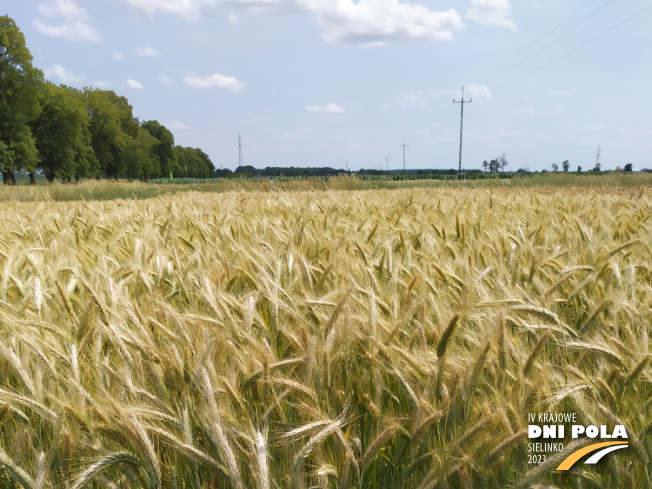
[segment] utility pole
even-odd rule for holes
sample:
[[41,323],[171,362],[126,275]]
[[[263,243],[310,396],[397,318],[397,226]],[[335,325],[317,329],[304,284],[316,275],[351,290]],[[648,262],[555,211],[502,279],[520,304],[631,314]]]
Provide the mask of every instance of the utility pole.
[[468,103],[472,102],[472,98],[468,100],[464,101],[464,87],[462,87],[462,96],[461,101],[456,101],[454,98],[453,103],[461,103],[461,112],[460,135],[459,159],[458,180],[461,180],[462,176],[462,145],[463,123],[463,111],[464,103]]
[[599,144],[597,151],[596,157],[595,168],[598,169],[600,168],[600,158],[601,148]]
[[243,158],[242,151],[241,136],[239,132],[238,136],[239,154],[239,166],[242,167],[243,165]]
[[390,158],[386,157],[386,170],[388,173],[388,165],[389,159]]
[[405,174],[406,167],[405,162],[405,148],[409,146],[405,144],[405,140],[403,140],[403,144],[399,146],[403,148],[403,173]]

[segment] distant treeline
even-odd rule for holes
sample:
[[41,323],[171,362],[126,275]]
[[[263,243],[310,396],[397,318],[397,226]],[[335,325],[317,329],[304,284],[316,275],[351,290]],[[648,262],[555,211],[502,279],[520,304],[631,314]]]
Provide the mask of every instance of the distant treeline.
[[45,82],[42,71],[32,66],[32,57],[25,43],[24,37],[12,19],[7,16],[0,16],[0,169],[5,183],[16,183],[16,171],[28,174],[33,184],[36,172],[42,172],[49,181],[56,179],[67,181],[98,177],[115,178],[123,177],[146,180],[158,177],[184,177],[207,178],[214,177],[214,165],[206,154],[199,149],[176,146],[171,132],[156,120],[141,122],[134,115],[128,100],[112,91],[87,88],[80,90]]
[[[403,180],[426,179],[452,179],[457,178],[458,170],[448,169],[392,170],[388,171],[371,169],[363,169],[355,171],[325,167],[268,167],[260,169],[248,165],[238,167],[233,173],[229,170],[218,170],[215,176],[228,177],[266,177],[279,178],[284,177],[295,178],[324,177],[348,175],[355,175],[359,178],[368,179]],[[492,174],[484,173],[480,170],[462,170],[463,177],[468,179],[509,177],[509,173]]]
[[[239,166],[235,171],[233,176],[258,177],[305,177],[332,176],[347,173],[344,169],[336,169],[328,167],[267,167],[264,169],[258,169],[249,165],[244,166]],[[223,172],[230,172],[230,170],[221,170]],[[228,173],[224,175],[228,177]]]
[[[423,170],[389,171],[369,170],[362,170],[357,173],[357,178],[365,180],[454,180],[458,179],[458,170],[452,169],[445,170],[431,169],[425,169]],[[507,179],[517,175],[526,174],[530,172],[512,172],[490,173],[483,172],[474,168],[473,170],[462,170],[461,178],[465,180],[496,179]]]

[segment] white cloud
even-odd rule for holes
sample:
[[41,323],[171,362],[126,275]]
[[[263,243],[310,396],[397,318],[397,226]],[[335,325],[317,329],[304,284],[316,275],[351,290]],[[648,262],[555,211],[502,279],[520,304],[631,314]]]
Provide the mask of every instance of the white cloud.
[[160,56],[160,54],[158,51],[151,47],[150,48],[149,46],[140,48],[136,51],[136,55],[144,57],[153,57]]
[[112,83],[108,81],[100,80],[96,80],[92,85],[100,89],[107,89],[111,87]]
[[474,97],[478,99],[484,98],[487,99],[492,99],[493,95],[490,89],[486,85],[476,84],[471,84],[464,87],[465,91],[465,96]]
[[85,77],[84,75],[77,75],[67,70],[62,66],[57,64],[49,68],[44,70],[45,77],[49,79],[54,79],[64,84],[76,83],[80,83],[84,81]]
[[426,108],[430,101],[435,98],[440,97],[445,95],[447,99],[450,93],[446,90],[436,89],[430,89],[426,90],[418,90],[404,94],[397,98],[397,101],[402,108],[411,107]]
[[94,42],[98,42],[102,39],[98,31],[87,24],[83,22],[79,21],[53,26],[45,23],[39,19],[35,19],[34,25],[38,32],[42,34],[75,42],[87,41]]
[[507,28],[513,31],[518,31],[516,24],[509,18],[511,13],[511,7],[508,0],[472,0],[470,9],[466,12],[466,17],[471,20],[479,23],[487,25]]
[[330,103],[323,106],[306,106],[306,110],[312,113],[324,114],[325,113],[332,114],[339,113],[343,113],[345,112],[344,108],[334,103]]
[[158,81],[161,83],[166,84],[170,84],[174,82],[175,81],[171,78],[165,75],[162,74],[158,76]]
[[239,20],[239,16],[233,13],[230,13],[227,18],[228,18],[228,21],[232,24],[238,24]]
[[398,0],[337,0],[238,0],[243,7],[259,8],[264,7],[269,9],[302,11],[312,15],[323,29],[323,36],[327,41],[371,45],[378,45],[390,42],[413,41],[451,41],[453,31],[464,28],[460,16],[452,9],[445,11],[434,11],[420,4],[403,3]]
[[214,88],[223,89],[234,92],[241,92],[244,88],[244,84],[233,77],[229,76],[225,76],[218,74],[213,74],[212,76],[204,78],[200,78],[193,75],[189,75],[184,79],[184,83],[191,88]]
[[60,18],[64,20],[63,24],[55,25],[49,24],[38,18],[34,20],[34,25],[38,32],[42,34],[75,42],[87,41],[94,42],[99,42],[101,37],[98,31],[86,22],[88,17],[86,11],[81,7],[76,4],[74,0],[58,0],[49,4],[39,4],[38,8],[41,15],[50,18]]
[[562,89],[555,89],[550,92],[550,96],[557,97],[564,97],[571,96],[572,92]]
[[119,52],[114,52],[112,56],[117,61],[122,61],[124,60],[124,56],[123,54]]
[[143,85],[139,82],[133,79],[128,79],[127,82],[127,86],[130,88],[139,90],[143,89]]
[[85,20],[87,16],[86,11],[75,3],[74,0],[58,0],[50,4],[39,4],[38,9],[41,14],[46,17],[60,17],[69,20],[79,20],[77,19]]
[[151,17],[155,15],[158,11],[165,13],[182,17],[188,19],[195,20],[201,17],[201,15],[211,10],[211,8],[221,0],[125,0],[126,3],[146,14]]
[[192,129],[187,124],[177,121],[175,121],[167,125],[168,129],[175,130],[181,130],[186,131]]
[[403,107],[408,106],[413,106],[421,108],[426,108],[427,96],[420,91],[414,92],[408,93],[400,97],[399,101]]
[[[323,36],[327,41],[373,45],[404,41],[451,41],[453,32],[462,29],[463,25],[460,15],[453,9],[445,11],[434,11],[420,4],[400,2],[399,0],[215,0],[123,0],[128,4],[151,16],[158,11],[191,19],[197,19],[220,3],[227,3],[233,8],[254,13],[277,13],[302,12],[311,15],[323,29]],[[229,22],[236,23],[239,18],[234,12],[228,15]]]
[[318,130],[312,127],[306,127],[291,131],[283,131],[279,134],[281,138],[289,141],[306,140],[310,140],[314,135],[318,133]]

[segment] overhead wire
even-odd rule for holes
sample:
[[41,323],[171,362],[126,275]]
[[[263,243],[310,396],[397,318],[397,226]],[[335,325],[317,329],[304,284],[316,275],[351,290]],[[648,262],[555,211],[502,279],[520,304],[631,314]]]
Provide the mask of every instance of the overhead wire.
[[[500,87],[510,84],[515,83],[530,76],[571,55],[608,34],[628,22],[641,15],[652,8],[652,5],[649,5],[578,46],[520,77],[499,85]],[[611,4],[616,0],[609,0],[609,1],[540,48],[523,59],[488,82],[496,81],[541,53],[561,39],[598,14]],[[591,0],[561,22],[504,62],[488,72],[485,75],[503,67],[529,50],[534,46],[567,23],[574,17],[590,5],[596,1]],[[450,104],[446,104],[433,120],[432,124],[438,122],[451,106]]]
[[[592,18],[617,0],[609,0],[608,2],[575,24],[570,28],[549,42],[539,49],[506,70],[502,72],[497,76],[489,80],[488,83],[498,80],[504,76],[533,58],[561,39]],[[561,25],[567,21],[564,21]]]
[[504,86],[508,84],[515,83],[530,76],[571,55],[588,45],[605,36],[618,28],[624,24],[641,15],[652,8],[652,4],[647,6],[608,29],[571,50],[563,54],[543,65],[518,78],[512,80],[500,86]]
[[490,69],[481,75],[481,79],[491,74],[497,70],[499,70],[524,53],[564,25],[583,10],[596,1],[597,0],[590,0],[564,20],[551,29],[540,36],[529,44],[524,48],[506,60]]

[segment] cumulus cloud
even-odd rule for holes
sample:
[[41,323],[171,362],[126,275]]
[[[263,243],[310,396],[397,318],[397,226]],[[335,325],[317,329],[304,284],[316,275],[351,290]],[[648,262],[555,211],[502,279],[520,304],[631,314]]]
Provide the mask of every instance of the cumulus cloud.
[[175,81],[171,78],[165,75],[162,74],[158,76],[158,81],[161,83],[166,84],[170,84],[174,82]]
[[49,25],[39,19],[35,19],[34,25],[38,32],[42,34],[75,42],[89,41],[92,42],[98,42],[102,39],[97,30],[85,23],[80,21],[56,25]]
[[420,4],[403,3],[398,0],[341,0],[337,1],[327,0],[237,0],[241,8],[256,9],[292,10],[308,13],[322,26],[324,39],[331,42],[356,43],[370,45],[378,45],[391,42],[410,41],[451,41],[453,36],[453,31],[463,28],[462,20],[455,10],[434,11]]
[[38,9],[40,14],[47,18],[60,19],[64,22],[57,24],[47,23],[40,18],[34,19],[34,25],[38,32],[42,34],[75,42],[81,42],[85,41],[96,42],[100,41],[101,37],[98,31],[87,23],[88,17],[86,11],[81,7],[76,4],[74,0],[58,0],[48,4],[39,4]]
[[45,77],[49,79],[53,79],[63,84],[80,83],[84,81],[85,77],[84,75],[77,75],[71,72],[66,69],[61,65],[58,64],[44,70]]
[[187,124],[177,121],[173,121],[175,122],[170,123],[167,127],[172,130],[181,130],[186,131],[192,129]]
[[107,89],[111,87],[112,85],[112,83],[108,81],[100,80],[96,80],[93,84],[96,88],[103,89]]
[[464,87],[465,92],[465,96],[474,97],[478,99],[484,98],[487,99],[492,99],[493,95],[490,89],[486,85],[476,84],[474,83]]
[[128,79],[127,82],[127,86],[130,88],[134,89],[139,90],[143,89],[143,85],[139,82],[133,79]]
[[148,47],[144,47],[140,48],[136,51],[136,55],[144,57],[153,57],[160,56],[160,53],[155,49],[151,47],[147,46]]
[[408,106],[413,106],[421,108],[425,108],[427,105],[428,96],[420,91],[416,92],[411,92],[404,95],[399,98],[399,101],[403,107]]
[[310,140],[314,135],[318,133],[318,130],[312,127],[305,127],[292,131],[283,131],[279,134],[281,138],[289,141],[306,140]]
[[[213,0],[124,0],[130,5],[151,16],[158,11],[191,19],[196,19],[219,3],[228,3],[233,10],[257,13],[304,13],[312,16],[322,28],[324,38],[330,42],[355,43],[369,45],[378,45],[391,42],[408,41],[451,41],[454,31],[462,29],[463,25],[460,15],[453,9],[445,11],[435,11],[419,4],[402,2],[398,0]],[[230,22],[236,23],[239,17],[232,11],[228,18]]]
[[511,13],[511,7],[508,0],[472,0],[470,9],[466,13],[467,18],[478,23],[492,26],[508,28],[513,31],[518,31],[516,24],[509,18]]
[[87,17],[85,10],[77,5],[73,0],[58,0],[49,4],[39,4],[38,9],[41,14],[46,17],[59,17],[68,20],[79,20],[77,19],[85,20]]
[[163,13],[179,16],[188,19],[195,20],[201,17],[201,15],[212,10],[216,4],[222,0],[125,0],[125,2],[140,11],[151,17],[155,15],[159,11]]
[[305,107],[308,112],[320,114],[330,114],[343,113],[345,112],[344,108],[334,103],[330,103],[323,106],[311,105]]
[[204,78],[200,78],[191,74],[184,79],[184,84],[192,88],[214,88],[227,90],[233,92],[241,92],[244,88],[244,84],[233,77],[229,76],[225,76],[218,74],[212,74],[214,75]]

